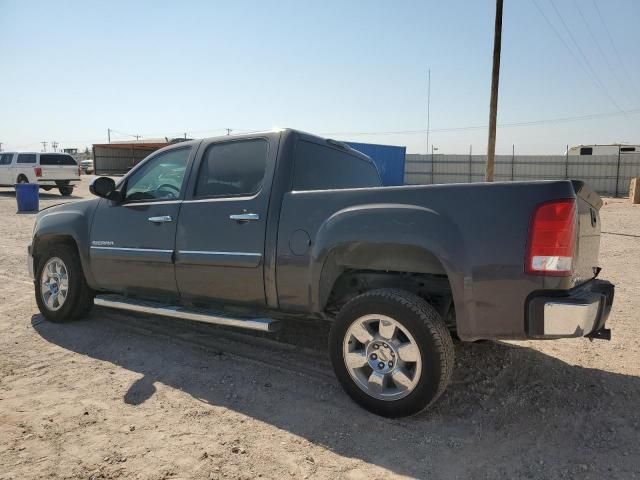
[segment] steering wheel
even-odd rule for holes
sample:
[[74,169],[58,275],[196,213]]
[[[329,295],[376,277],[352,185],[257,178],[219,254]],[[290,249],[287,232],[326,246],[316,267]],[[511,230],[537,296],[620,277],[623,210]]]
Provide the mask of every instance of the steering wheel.
[[175,194],[171,192],[168,192],[168,196],[170,195],[169,199],[170,198],[175,198],[179,195],[180,189],[174,185],[166,183],[159,186],[156,191],[161,191],[165,190],[166,191],[170,189],[175,190]]

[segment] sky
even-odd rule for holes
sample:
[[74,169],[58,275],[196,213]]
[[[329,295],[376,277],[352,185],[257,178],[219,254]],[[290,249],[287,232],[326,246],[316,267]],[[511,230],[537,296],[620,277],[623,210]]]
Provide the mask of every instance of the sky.
[[[486,153],[495,9],[494,0],[406,1],[168,1],[0,1],[0,141],[4,150],[41,150],[41,141],[57,141],[60,147],[79,147],[107,141],[107,129],[113,129],[112,140],[183,135],[198,138],[233,132],[291,127],[342,140],[407,146],[408,153],[424,153],[433,146],[440,153]],[[497,153],[561,154],[568,145],[623,142],[640,143],[640,2],[635,0],[505,0],[498,112]],[[427,148],[427,71],[431,70],[429,144]]]

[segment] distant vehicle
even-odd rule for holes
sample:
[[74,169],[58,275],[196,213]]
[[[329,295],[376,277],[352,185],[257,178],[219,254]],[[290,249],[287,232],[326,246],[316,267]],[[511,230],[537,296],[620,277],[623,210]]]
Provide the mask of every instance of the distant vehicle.
[[94,172],[94,164],[92,159],[85,159],[87,160],[82,160],[80,163],[80,168],[84,174],[89,174]]
[[600,197],[578,180],[383,187],[372,159],[340,142],[290,130],[182,142],[154,152],[117,183],[109,177],[97,177],[89,189],[98,199],[49,207],[38,215],[28,252],[39,311],[53,323],[81,318],[93,305],[269,332],[276,329],[281,318],[296,322],[311,316],[331,323],[329,353],[339,382],[356,402],[377,414],[393,417],[409,415],[424,409],[441,394],[451,378],[455,355],[451,332],[463,341],[483,339],[553,339],[569,337],[611,338],[605,325],[613,302],[614,286],[599,276]]
[[616,144],[600,145],[595,144],[591,145],[580,145],[569,148],[568,154],[569,156],[588,155],[610,155],[627,154],[640,153],[640,145]]
[[19,183],[37,183],[45,192],[57,187],[62,196],[68,196],[72,194],[75,183],[80,181],[80,169],[76,161],[72,156],[62,153],[16,152],[1,152],[0,157],[0,186],[13,186]]

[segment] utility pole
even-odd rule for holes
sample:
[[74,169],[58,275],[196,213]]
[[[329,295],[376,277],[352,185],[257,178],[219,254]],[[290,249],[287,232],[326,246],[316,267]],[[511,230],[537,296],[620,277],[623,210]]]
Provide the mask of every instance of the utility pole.
[[3,142],[0,142],[0,151],[1,153],[2,149]]
[[39,143],[41,143],[42,144],[43,148],[42,152],[46,152],[46,148],[48,143],[49,142],[43,141]]
[[139,140],[140,135],[136,134],[135,136],[136,140]]
[[430,74],[430,69],[428,69],[428,82],[427,103],[427,130],[426,134],[427,148],[427,153],[429,150],[429,143],[430,121],[430,89],[431,85]]
[[57,148],[59,144],[57,141],[51,141],[51,145],[53,149],[54,152],[57,152]]
[[112,129],[108,128],[108,143],[111,143],[111,130]]
[[487,163],[486,168],[485,181],[492,182],[494,178],[495,150],[498,92],[501,46],[502,19],[503,5],[503,0],[496,0],[496,9],[494,39],[493,60],[491,90],[490,111],[487,156]]
[[187,138],[187,134],[185,131],[184,136],[185,141]]
[[227,128],[226,127],[227,135],[228,136],[231,134],[232,130],[233,129]]

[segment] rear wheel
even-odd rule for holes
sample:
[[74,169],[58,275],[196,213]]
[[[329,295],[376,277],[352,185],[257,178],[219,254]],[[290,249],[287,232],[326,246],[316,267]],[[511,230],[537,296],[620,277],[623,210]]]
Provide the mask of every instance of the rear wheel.
[[381,289],[365,293],[353,299],[344,306],[333,325],[330,335],[330,356],[338,379],[351,398],[369,411],[387,417],[398,417],[412,415],[424,409],[442,394],[452,375],[454,350],[452,339],[442,319],[433,307],[421,298],[409,292],[391,289]]
[[26,176],[22,175],[20,175],[17,180],[17,183],[22,184],[24,184],[28,183],[28,180]]
[[69,186],[62,186],[64,187],[59,187],[60,194],[63,196],[68,196],[72,195],[74,188]]
[[49,320],[55,322],[63,322],[77,319],[85,315],[93,305],[93,292],[87,285],[77,253],[70,245],[57,245],[52,247],[39,257],[38,265],[35,278],[35,294],[38,307],[41,313]]

